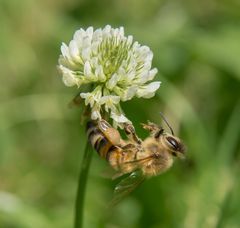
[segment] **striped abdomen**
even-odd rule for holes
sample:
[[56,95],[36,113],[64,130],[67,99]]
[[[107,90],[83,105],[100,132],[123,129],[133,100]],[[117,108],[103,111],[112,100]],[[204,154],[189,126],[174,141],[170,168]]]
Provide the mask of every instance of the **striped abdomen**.
[[99,128],[98,124],[91,121],[87,123],[87,134],[89,141],[94,148],[102,158],[106,159],[112,167],[114,169],[121,172],[122,173],[127,173],[131,172],[137,168],[137,163],[132,163],[133,161],[137,159],[139,150],[135,145],[131,144],[123,145],[121,144],[117,145],[113,145],[112,138],[115,138],[114,135],[116,136],[116,130],[108,126],[107,125],[105,131],[110,128],[111,132],[111,133],[106,135],[110,136],[110,140],[107,137]]
[[100,156],[108,161],[111,151],[114,151],[116,148],[104,135],[98,128],[97,124],[91,121],[90,120],[87,124],[87,129],[86,129],[89,142],[90,142],[93,147],[98,153]]

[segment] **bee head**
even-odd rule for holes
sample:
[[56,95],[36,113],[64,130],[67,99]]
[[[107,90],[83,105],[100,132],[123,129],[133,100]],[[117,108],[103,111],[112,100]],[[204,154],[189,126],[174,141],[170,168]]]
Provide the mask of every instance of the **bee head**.
[[170,153],[174,156],[180,158],[184,158],[185,156],[185,148],[184,144],[180,141],[180,139],[172,135],[168,134],[167,134],[163,136],[164,138],[164,143]]
[[163,129],[160,128],[159,131],[159,135],[158,133],[157,137],[161,137],[163,143],[167,149],[173,156],[181,158],[184,158],[185,151],[185,147],[183,143],[182,143],[180,139],[174,136],[174,133],[172,128],[166,119],[161,112],[160,114],[163,120],[166,124],[170,130],[171,132],[171,134],[167,133],[165,133]]

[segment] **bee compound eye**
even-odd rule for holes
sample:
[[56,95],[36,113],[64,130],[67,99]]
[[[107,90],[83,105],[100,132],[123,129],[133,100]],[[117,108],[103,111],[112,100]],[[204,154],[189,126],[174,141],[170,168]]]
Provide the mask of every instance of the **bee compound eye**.
[[173,137],[168,137],[166,138],[168,143],[174,150],[178,150],[179,144]]

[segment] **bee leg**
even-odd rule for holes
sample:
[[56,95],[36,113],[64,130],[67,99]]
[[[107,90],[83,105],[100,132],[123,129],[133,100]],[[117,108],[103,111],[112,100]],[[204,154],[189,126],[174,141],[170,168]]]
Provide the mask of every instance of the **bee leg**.
[[136,148],[135,142],[134,144],[130,143],[127,144],[123,146],[122,147],[122,148],[124,152],[130,150],[131,151],[133,151],[131,150]]
[[156,124],[149,121],[148,122],[147,124],[143,124],[143,123],[141,124],[143,128],[144,129],[149,131],[151,136],[155,137],[156,138],[160,136],[163,132],[164,131],[163,128],[157,125]]
[[98,121],[98,126],[101,131],[106,131],[108,129],[112,128],[112,127],[106,120],[102,119]]
[[141,144],[142,141],[136,134],[134,126],[132,124],[126,123],[124,126],[124,130],[129,140],[134,143]]
[[144,129],[149,131],[150,133],[158,130],[159,128],[159,126],[154,123],[153,123],[149,121],[148,120],[147,124],[141,123],[143,124],[141,124]]

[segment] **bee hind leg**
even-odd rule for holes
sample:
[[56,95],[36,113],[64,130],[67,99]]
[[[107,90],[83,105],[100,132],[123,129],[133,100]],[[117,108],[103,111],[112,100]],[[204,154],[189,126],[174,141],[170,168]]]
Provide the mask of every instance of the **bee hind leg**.
[[142,140],[138,137],[135,131],[135,129],[133,125],[128,123],[127,122],[124,126],[124,130],[127,136],[130,141],[131,142],[139,144],[141,144]]

